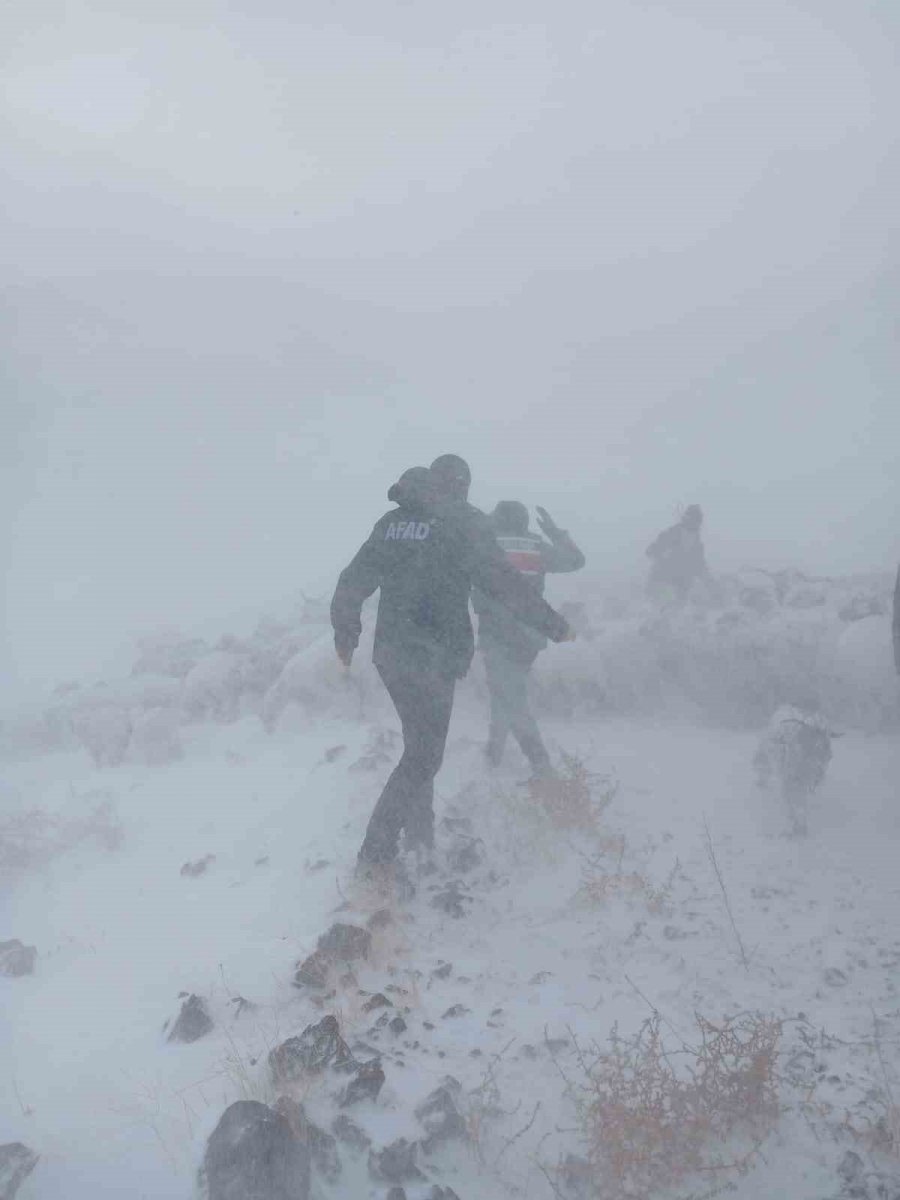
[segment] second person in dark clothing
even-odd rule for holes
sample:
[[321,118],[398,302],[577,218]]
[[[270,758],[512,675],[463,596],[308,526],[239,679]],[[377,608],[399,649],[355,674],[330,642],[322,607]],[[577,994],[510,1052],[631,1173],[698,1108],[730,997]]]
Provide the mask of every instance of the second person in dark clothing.
[[434,846],[433,781],[443,759],[456,681],[467,673],[474,653],[474,640],[468,607],[472,583],[502,603],[539,634],[558,642],[574,637],[567,624],[511,566],[495,540],[488,518],[466,502],[470,478],[467,464],[456,456],[447,455],[435,460],[430,469],[412,468],[390,490],[387,497],[398,505],[377,522],[371,534],[339,579],[330,610],[337,654],[348,666],[361,633],[361,607],[367,597],[380,588],[373,660],[400,716],[404,740],[403,756],[388,781],[374,809],[359,856],[359,867],[365,875],[389,866],[397,856],[401,831],[408,850]]
[[[513,734],[537,777],[546,777],[552,774],[550,759],[528,701],[528,677],[537,654],[546,647],[547,639],[524,624],[505,606],[481,590],[476,590],[473,597],[475,609],[479,617],[478,645],[484,656],[490,698],[490,727],[486,755],[491,766],[499,765],[509,733]],[[585,557],[566,532],[558,528],[544,509],[538,508],[538,522],[548,541],[530,531],[528,509],[519,501],[502,501],[496,507],[490,519],[499,545],[511,566],[517,570],[536,595],[543,595],[546,573],[575,572],[585,565]]]
[[645,551],[652,563],[647,585],[648,596],[664,603],[684,604],[693,586],[699,580],[709,578],[701,536],[703,513],[698,505],[692,504],[687,507],[678,523],[662,532]]

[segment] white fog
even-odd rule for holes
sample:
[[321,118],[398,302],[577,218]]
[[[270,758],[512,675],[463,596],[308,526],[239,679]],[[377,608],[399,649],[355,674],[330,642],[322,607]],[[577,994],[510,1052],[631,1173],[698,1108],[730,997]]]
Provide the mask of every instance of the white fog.
[[[3,339],[0,732],[0,1200],[136,1196],[258,1200],[690,1197],[728,1186],[736,1196],[836,1200],[900,1197],[896,883],[900,710],[894,582],[900,556],[897,298],[900,279],[900,13],[890,0],[613,0],[608,4],[425,3],[21,0],[3,9]],[[672,1076],[651,1121],[611,1078],[610,1031],[694,1047],[699,1013],[772,1071],[728,1113]],[[268,1105],[286,1156],[282,1184],[217,1175],[216,1124],[236,1101]],[[476,647],[425,671],[383,656],[418,570],[441,658],[474,596]],[[387,808],[427,798],[434,778],[435,858],[413,860],[405,816],[387,894],[359,869]],[[471,512],[438,472],[397,501],[408,539],[376,526],[378,570],[343,576],[405,470],[449,453],[469,464]],[[315,1071],[271,1053],[333,1014],[341,1033]],[[512,611],[538,641],[517,665],[491,640]],[[381,1063],[381,1090],[349,1098],[341,1053],[358,1064]],[[169,1043],[183,993],[197,1002],[203,1036]],[[364,952],[342,958],[327,940],[334,921],[367,931]],[[334,959],[316,983],[293,975],[312,952]],[[528,507],[528,528],[501,527],[502,500]],[[510,565],[539,579],[547,604],[509,580]],[[468,545],[465,570],[437,537],[442,528]],[[443,1136],[420,1103],[442,1087]],[[651,1072],[644,1042],[628,1040],[632,1068]],[[695,1142],[671,1115],[693,1105]],[[750,1086],[737,1057],[724,1090]],[[379,1025],[378,995],[405,1030]]]

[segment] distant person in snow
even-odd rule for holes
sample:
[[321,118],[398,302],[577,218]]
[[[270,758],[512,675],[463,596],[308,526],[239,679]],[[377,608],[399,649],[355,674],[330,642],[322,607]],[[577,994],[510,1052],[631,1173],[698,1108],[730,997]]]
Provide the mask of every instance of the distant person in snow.
[[700,533],[703,521],[702,511],[698,505],[692,504],[686,509],[678,523],[663,531],[648,548],[646,552],[652,563],[647,586],[648,595],[655,599],[683,603],[695,582],[709,577]]
[[467,673],[475,649],[468,604],[472,584],[502,603],[534,632],[558,642],[574,638],[567,624],[508,561],[496,541],[488,517],[467,503],[470,475],[468,465],[456,455],[442,455],[428,468],[411,468],[387,493],[397,506],[381,518],[349,566],[341,573],[331,606],[336,653],[348,667],[361,634],[361,607],[367,597],[380,588],[373,660],[401,719],[405,752],[375,806],[358,859],[358,872],[367,877],[384,876],[398,855],[400,833],[405,832],[405,847],[427,855],[434,845],[433,782],[443,758],[456,681]]
[[[473,594],[474,608],[479,617],[478,644],[484,658],[490,695],[490,726],[485,756],[492,767],[500,764],[508,735],[512,732],[537,778],[552,776],[550,759],[528,702],[528,676],[537,654],[547,645],[546,637],[524,624],[502,603],[477,588]],[[501,501],[491,515],[491,523],[498,543],[508,561],[522,576],[536,595],[543,595],[546,573],[577,571],[585,565],[584,556],[567,533],[556,526],[545,509],[538,508],[538,524],[546,539],[530,531],[528,509],[519,501]]]
[[893,608],[893,620],[892,624],[894,657],[896,671],[900,675],[900,569],[899,567],[895,585]]

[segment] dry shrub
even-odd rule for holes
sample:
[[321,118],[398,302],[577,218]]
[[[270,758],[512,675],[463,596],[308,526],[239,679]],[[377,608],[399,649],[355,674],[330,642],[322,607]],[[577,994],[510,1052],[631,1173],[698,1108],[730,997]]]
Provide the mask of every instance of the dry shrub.
[[674,873],[678,869],[677,865],[664,884],[656,886],[638,871],[586,872],[577,896],[591,905],[601,905],[617,897],[642,903],[651,914],[664,913],[669,909]]
[[625,869],[624,862],[628,847],[624,835],[607,833],[595,839],[596,851],[589,855],[582,854],[583,864],[581,884],[576,895],[576,900],[592,906],[603,905],[617,898],[640,903],[652,914],[666,913],[670,909],[673,889],[681,868],[677,859],[664,882],[655,885],[640,869]]
[[854,1114],[846,1113],[843,1128],[869,1149],[895,1159],[900,1159],[900,1108],[895,1097],[894,1087],[885,1056],[881,1034],[880,1019],[872,1010],[873,1034],[871,1043],[878,1065],[878,1079],[868,1088],[863,1102]]
[[587,833],[596,833],[599,818],[615,797],[618,789],[618,782],[612,778],[591,774],[579,757],[562,753],[563,772],[555,778],[530,780],[527,786],[530,799],[548,817],[554,828]]
[[612,777],[591,774],[579,757],[563,755],[563,769],[558,779],[532,780],[516,788],[495,787],[490,794],[479,798],[460,794],[470,812],[477,802],[479,831],[490,849],[492,860],[505,859],[516,865],[533,866],[536,860],[554,862],[571,852],[573,841],[582,844],[587,836],[593,843],[602,836],[601,817],[618,792],[618,782]]
[[[644,1200],[698,1175],[718,1181],[728,1173],[748,1169],[760,1145],[774,1125],[779,1113],[775,1071],[781,1024],[776,1018],[747,1013],[715,1024],[698,1014],[699,1047],[679,1049],[680,1068],[677,1072],[661,1035],[662,1019],[658,1013],[646,1021],[633,1040],[622,1039],[614,1026],[608,1051],[578,1052],[583,1076],[575,1086],[567,1079],[577,1106],[595,1196],[600,1200]],[[732,1157],[722,1157],[724,1144],[741,1136],[743,1147]]]

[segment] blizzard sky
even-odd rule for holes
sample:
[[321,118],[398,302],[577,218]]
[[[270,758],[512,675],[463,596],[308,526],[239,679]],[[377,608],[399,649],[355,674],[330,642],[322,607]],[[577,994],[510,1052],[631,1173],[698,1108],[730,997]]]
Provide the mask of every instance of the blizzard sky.
[[324,595],[386,505],[385,490],[402,469],[450,450],[470,459],[477,505],[511,497],[545,505],[584,547],[595,575],[644,572],[643,548],[690,501],[704,505],[711,566],[796,564],[813,572],[894,568],[900,552],[900,401],[897,390],[900,9],[894,0],[632,0],[392,2],[13,0],[0,14],[4,69],[5,329],[0,550],[7,602],[0,665],[7,697],[102,674],[139,631],[166,625],[220,632],[300,589]]

